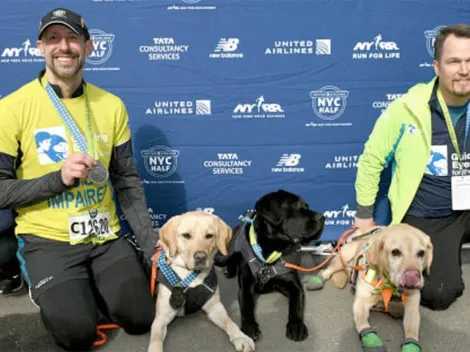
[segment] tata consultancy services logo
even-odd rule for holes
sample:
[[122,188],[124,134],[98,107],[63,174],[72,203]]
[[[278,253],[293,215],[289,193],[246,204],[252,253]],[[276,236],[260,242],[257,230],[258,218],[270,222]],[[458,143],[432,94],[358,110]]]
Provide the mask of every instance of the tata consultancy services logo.
[[166,146],[159,146],[155,146],[149,149],[140,151],[144,161],[144,165],[147,172],[155,178],[160,179],[167,178],[174,174],[177,168],[179,152],[178,150],[173,150]]
[[312,99],[312,106],[313,110],[317,116],[324,120],[334,120],[341,116],[344,112],[347,105],[347,98],[349,95],[349,91],[345,90],[341,90],[337,87],[328,85],[323,87],[318,90],[309,92]]

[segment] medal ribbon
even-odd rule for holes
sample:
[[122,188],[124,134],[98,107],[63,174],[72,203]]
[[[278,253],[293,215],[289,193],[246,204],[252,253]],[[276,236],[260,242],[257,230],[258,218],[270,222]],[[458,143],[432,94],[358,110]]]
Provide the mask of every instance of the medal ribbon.
[[[443,112],[448,131],[454,148],[457,154],[459,163],[459,167],[462,168],[461,159],[461,155],[460,150],[455,131],[449,111],[447,105],[444,100],[442,93],[439,88],[437,91],[437,97],[440,105]],[[466,117],[466,123],[464,140],[463,149],[464,154],[466,149],[466,144],[468,133],[470,126],[470,102],[467,106]]]
[[96,149],[93,137],[93,130],[88,99],[86,89],[84,89],[85,107],[85,112],[87,120],[87,135],[85,140],[85,138],[64,105],[50,85],[49,82],[45,88],[48,95],[56,110],[66,126],[73,139],[78,146],[81,151],[88,154],[89,146],[91,146],[92,157],[97,159]]
[[163,274],[173,287],[179,286],[180,287],[188,287],[197,277],[201,272],[197,270],[192,271],[184,280],[179,281],[174,271],[170,268],[166,262],[166,257],[164,252],[162,250],[158,263],[159,268],[161,269]]

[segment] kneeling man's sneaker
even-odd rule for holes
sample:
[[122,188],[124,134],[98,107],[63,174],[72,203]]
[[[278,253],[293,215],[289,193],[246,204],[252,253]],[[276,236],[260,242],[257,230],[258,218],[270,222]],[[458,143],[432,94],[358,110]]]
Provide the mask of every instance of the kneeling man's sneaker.
[[0,282],[0,294],[5,295],[11,294],[20,291],[24,286],[24,282],[22,278],[21,274],[17,274],[10,277],[11,278],[6,278],[1,281]]

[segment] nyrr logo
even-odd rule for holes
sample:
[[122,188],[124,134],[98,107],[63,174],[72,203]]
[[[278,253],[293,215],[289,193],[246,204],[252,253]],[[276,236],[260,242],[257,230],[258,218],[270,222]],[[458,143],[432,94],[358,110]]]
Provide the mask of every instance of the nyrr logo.
[[333,225],[344,226],[353,225],[356,212],[355,210],[350,210],[349,204],[345,204],[340,210],[328,210],[323,213],[326,218],[325,225]]
[[107,61],[110,57],[113,51],[113,42],[115,38],[115,34],[105,33],[104,31],[97,29],[90,29],[90,35],[93,45],[93,50],[89,56],[87,57],[86,62],[93,65],[99,65]]
[[147,172],[155,178],[160,179],[164,179],[169,177],[174,174],[177,168],[178,162],[179,150],[173,150],[166,146],[155,146],[151,148],[146,150],[142,150],[141,154],[144,160],[144,165]]
[[243,53],[236,52],[238,48],[240,42],[239,38],[221,38],[216,47],[215,48],[213,53],[209,54],[209,57],[215,59],[240,59],[244,57]]
[[301,154],[283,154],[276,165],[276,167],[271,169],[271,171],[276,173],[283,172],[290,172],[288,173],[297,172],[304,172],[305,170],[304,168],[298,167],[294,167],[300,164]]
[[426,47],[429,55],[433,58],[434,58],[434,50],[435,38],[439,32],[443,27],[446,27],[443,25],[439,26],[438,26],[431,30],[428,30],[424,31],[424,33],[426,40]]
[[383,41],[382,34],[377,34],[379,35],[375,36],[373,41],[367,42],[357,42],[353,50],[353,59],[400,59],[400,50],[396,42],[390,41]]
[[188,4],[194,4],[199,2],[202,0],[181,0],[184,2]]
[[266,103],[264,96],[259,96],[255,101],[255,103],[238,104],[234,109],[233,112],[234,113],[233,118],[285,118],[284,110],[280,104],[276,103]]
[[324,120],[334,120],[341,116],[344,112],[347,105],[347,98],[349,95],[349,91],[341,90],[334,86],[324,86],[318,90],[310,92],[310,96],[312,100],[312,106],[313,110],[317,116]]
[[40,62],[44,62],[44,58],[42,58],[39,49],[31,46],[31,41],[28,39],[24,41],[21,47],[15,47],[5,48],[0,56],[0,63],[23,63]]

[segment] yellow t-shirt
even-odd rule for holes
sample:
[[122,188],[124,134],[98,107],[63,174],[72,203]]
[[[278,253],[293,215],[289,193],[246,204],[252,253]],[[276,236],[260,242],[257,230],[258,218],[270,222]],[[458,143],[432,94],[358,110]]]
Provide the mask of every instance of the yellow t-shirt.
[[[16,157],[21,149],[21,163],[16,172],[18,179],[33,179],[58,170],[62,167],[64,159],[72,153],[80,151],[50,99],[45,89],[47,82],[43,76],[42,83],[36,78],[16,91],[0,100],[0,152]],[[110,214],[105,224],[115,233],[121,230],[109,180],[98,186],[87,179],[64,192],[38,203],[16,209],[18,214],[16,234],[33,234],[46,238],[68,242],[70,238],[71,219],[79,215],[106,212]],[[114,95],[87,82],[84,87],[88,98],[97,154],[100,161],[108,169],[113,148],[130,140],[127,109],[121,99]],[[85,94],[78,97],[61,100],[84,136],[86,136],[88,126],[86,114]],[[80,223],[73,228],[79,231]],[[88,145],[90,156],[92,150]],[[103,225],[97,222],[98,226]]]

